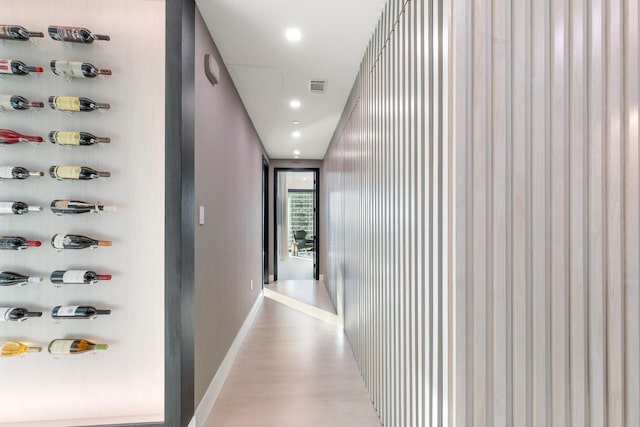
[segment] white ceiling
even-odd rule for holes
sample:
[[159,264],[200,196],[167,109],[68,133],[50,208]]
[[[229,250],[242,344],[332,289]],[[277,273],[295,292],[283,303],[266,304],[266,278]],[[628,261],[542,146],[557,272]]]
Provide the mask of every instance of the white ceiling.
[[[279,159],[294,158],[293,150],[300,150],[300,159],[322,159],[328,146],[356,77],[362,57],[384,6],[386,0],[196,0],[200,10],[270,158]],[[328,79],[327,91],[323,94],[309,94],[308,83],[309,79]],[[286,40],[285,32],[288,27],[298,27],[302,33],[302,39],[295,44]],[[297,111],[289,108],[289,100],[296,98],[303,104]],[[297,130],[302,135],[295,139],[291,133]],[[294,120],[300,121],[299,125],[292,124]]]

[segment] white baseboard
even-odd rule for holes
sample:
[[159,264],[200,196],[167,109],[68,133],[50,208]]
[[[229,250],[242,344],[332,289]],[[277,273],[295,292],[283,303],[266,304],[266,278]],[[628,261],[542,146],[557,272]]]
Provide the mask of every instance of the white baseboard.
[[269,275],[269,281],[270,283],[274,281],[274,275]]
[[228,351],[206,392],[204,396],[198,405],[194,415],[187,427],[203,427],[212,410],[229,373],[236,357],[255,317],[264,297],[263,291],[261,292],[245,320]]

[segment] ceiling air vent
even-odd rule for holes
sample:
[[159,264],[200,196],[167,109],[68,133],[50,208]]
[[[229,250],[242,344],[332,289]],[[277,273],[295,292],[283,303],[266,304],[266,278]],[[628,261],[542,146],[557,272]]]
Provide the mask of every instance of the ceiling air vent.
[[312,93],[324,93],[326,92],[327,80],[313,79],[309,81],[309,91]]

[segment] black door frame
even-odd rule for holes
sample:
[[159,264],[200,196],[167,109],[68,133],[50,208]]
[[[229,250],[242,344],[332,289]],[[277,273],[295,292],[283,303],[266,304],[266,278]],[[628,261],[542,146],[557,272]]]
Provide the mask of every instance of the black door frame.
[[277,281],[278,267],[278,255],[277,220],[278,172],[314,172],[314,212],[315,216],[314,227],[315,249],[314,254],[314,276],[315,280],[319,280],[320,252],[320,237],[319,233],[320,215],[319,203],[320,187],[320,168],[306,168],[285,167],[281,168],[274,168],[273,197],[273,238],[274,280]]
[[262,227],[263,247],[263,285],[269,283],[269,211],[268,207],[269,173],[269,162],[263,154],[262,159],[262,179],[263,183],[262,192],[262,211],[263,223]]

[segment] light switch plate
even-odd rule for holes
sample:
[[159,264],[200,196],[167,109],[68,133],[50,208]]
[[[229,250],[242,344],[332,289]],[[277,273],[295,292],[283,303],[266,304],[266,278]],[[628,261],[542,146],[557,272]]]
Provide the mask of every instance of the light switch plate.
[[199,225],[204,225],[205,221],[205,207],[203,206],[199,206]]

